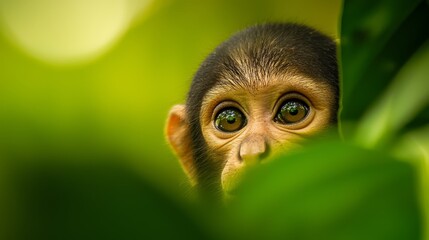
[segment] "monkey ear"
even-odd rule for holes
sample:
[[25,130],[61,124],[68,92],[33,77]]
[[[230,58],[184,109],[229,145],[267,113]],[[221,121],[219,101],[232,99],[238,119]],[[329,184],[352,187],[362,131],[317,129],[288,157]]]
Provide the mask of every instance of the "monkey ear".
[[169,113],[166,125],[165,132],[169,143],[176,155],[179,157],[182,167],[189,178],[192,185],[196,185],[195,170],[193,155],[193,151],[190,133],[189,125],[187,121],[186,110],[185,105],[176,105],[172,107]]

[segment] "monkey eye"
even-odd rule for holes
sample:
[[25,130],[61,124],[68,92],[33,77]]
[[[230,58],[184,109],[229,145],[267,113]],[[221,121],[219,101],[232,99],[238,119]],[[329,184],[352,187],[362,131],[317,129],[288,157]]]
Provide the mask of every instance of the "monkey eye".
[[245,123],[246,125],[246,120],[244,114],[239,110],[235,108],[229,107],[230,108],[225,108],[219,111],[215,119],[215,127],[219,130],[225,132],[234,132],[239,130],[244,127]]
[[276,122],[278,122],[282,124],[293,124],[302,121],[307,116],[309,111],[309,107],[307,104],[300,100],[296,99],[289,99],[284,102],[278,111],[274,120]]

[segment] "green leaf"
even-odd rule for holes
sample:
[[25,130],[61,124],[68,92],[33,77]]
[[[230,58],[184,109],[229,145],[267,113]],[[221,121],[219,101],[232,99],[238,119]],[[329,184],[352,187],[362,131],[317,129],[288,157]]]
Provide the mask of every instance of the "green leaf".
[[248,174],[229,210],[235,221],[230,225],[235,236],[254,239],[405,239],[417,239],[421,236],[420,215],[416,187],[416,173],[412,166],[405,162],[398,161],[382,153],[365,150],[336,141],[326,141],[306,148],[305,152],[301,152],[280,157]]
[[[355,121],[359,119],[380,95],[402,66],[419,47],[425,42],[429,35],[429,29],[425,23],[429,22],[429,9],[425,2],[416,0],[410,1],[406,0],[392,1],[386,0],[382,1],[345,1],[341,26],[341,44],[342,80],[342,107],[341,118],[345,121]],[[349,132],[344,134],[348,136]]]
[[421,201],[423,208],[423,212],[425,216],[425,239],[429,239],[429,125],[428,123],[423,127],[415,130],[404,135],[398,142],[393,151],[395,155],[412,163],[415,164],[419,171],[420,179],[420,185],[419,183]]
[[417,117],[420,112],[423,112],[423,115],[415,121],[414,125],[418,126],[417,122],[426,117],[424,109],[429,109],[429,96],[427,92],[429,88],[429,80],[428,82],[429,70],[428,66],[429,58],[429,41],[427,41],[412,57],[402,68],[380,99],[370,106],[367,112],[359,123],[357,130],[357,140],[361,145],[365,145],[369,147],[373,147],[389,137],[393,137],[397,133],[408,123]]
[[162,239],[211,239],[202,231],[200,226],[177,200],[170,198],[146,182],[136,171],[124,166],[120,161],[116,163],[108,161],[95,163],[92,161],[76,164],[52,161],[46,162],[42,159],[36,159],[34,163],[11,167],[11,172],[10,184],[12,188],[16,208],[11,219],[16,219],[14,226],[16,239]]

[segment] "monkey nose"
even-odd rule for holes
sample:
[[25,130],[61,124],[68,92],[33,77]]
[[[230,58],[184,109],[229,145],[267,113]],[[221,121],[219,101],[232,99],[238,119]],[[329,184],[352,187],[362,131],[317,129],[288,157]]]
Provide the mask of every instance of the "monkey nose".
[[260,135],[255,135],[245,139],[241,144],[240,146],[240,150],[239,154],[241,159],[245,165],[253,165],[257,163],[264,158],[267,154],[267,145],[266,141],[264,137]]

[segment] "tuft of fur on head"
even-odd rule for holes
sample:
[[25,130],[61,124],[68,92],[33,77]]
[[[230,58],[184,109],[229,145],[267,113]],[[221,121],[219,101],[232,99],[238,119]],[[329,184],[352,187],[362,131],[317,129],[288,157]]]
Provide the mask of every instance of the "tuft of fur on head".
[[[221,176],[204,175],[212,171],[206,168],[220,168],[209,161],[211,155],[207,150],[207,145],[201,132],[200,115],[201,105],[204,97],[215,85],[226,85],[232,88],[254,89],[269,84],[270,79],[287,74],[298,74],[306,76],[318,82],[328,83],[331,87],[336,96],[333,108],[336,113],[338,109],[338,98],[339,94],[338,71],[336,55],[336,44],[332,39],[316,30],[303,25],[290,23],[274,23],[253,26],[237,33],[217,47],[204,61],[194,76],[188,96],[186,105],[187,113],[193,145],[196,169],[199,182],[209,182],[215,179],[219,180]],[[336,123],[336,117],[331,122]]]
[[280,76],[286,73],[299,74],[305,75],[311,78],[329,82],[332,86],[338,82],[338,73],[336,61],[336,44],[332,39],[309,27],[296,24],[267,24],[252,27],[238,33],[218,47],[214,53],[220,61],[218,62],[219,76],[219,84],[225,84],[234,86],[238,85],[246,89],[250,89],[269,84],[269,80],[276,76]]

